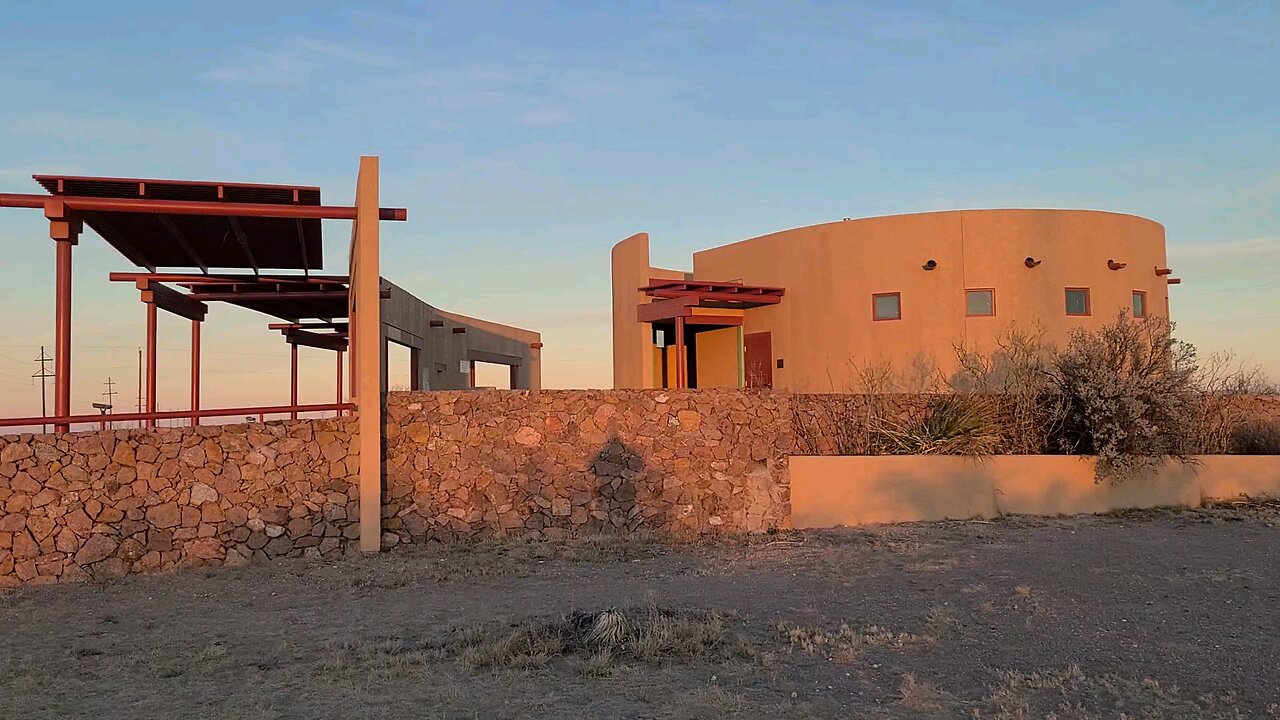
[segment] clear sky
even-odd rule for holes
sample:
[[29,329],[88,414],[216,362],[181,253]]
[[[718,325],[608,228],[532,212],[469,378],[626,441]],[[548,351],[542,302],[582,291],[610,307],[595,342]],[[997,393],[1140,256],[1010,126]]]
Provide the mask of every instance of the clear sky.
[[[1069,207],[1124,211],[1156,219],[1167,227],[1170,262],[1185,282],[1170,293],[1180,335],[1207,350],[1230,349],[1280,375],[1280,11],[1271,3],[909,3],[737,2],[441,2],[372,4],[280,1],[196,3],[8,3],[0,17],[0,191],[37,192],[31,173],[44,172],[320,184],[330,203],[350,202],[358,154],[382,156],[383,205],[408,207],[410,223],[383,224],[383,273],[438,307],[539,330],[544,334],[545,385],[595,388],[611,384],[608,251],[614,242],[639,230],[652,233],[655,265],[686,267],[694,250],[782,229],[849,217],[972,207]],[[38,413],[39,394],[28,379],[40,344],[52,345],[53,247],[39,212],[0,209],[0,414]],[[76,252],[76,411],[86,411],[109,375],[132,398],[144,315],[134,289],[105,281],[107,271],[132,269],[97,237],[88,232]],[[206,404],[287,402],[288,349],[260,315],[216,306],[206,326]],[[185,408],[188,346],[185,323],[162,319],[160,407]],[[332,355],[303,349],[304,402],[331,399]],[[348,226],[328,225],[330,271],[342,268]]]

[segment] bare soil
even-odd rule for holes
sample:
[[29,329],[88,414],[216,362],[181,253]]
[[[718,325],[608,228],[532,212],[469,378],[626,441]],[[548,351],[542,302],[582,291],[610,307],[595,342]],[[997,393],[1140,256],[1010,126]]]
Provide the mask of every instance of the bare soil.
[[691,545],[670,545],[643,538],[416,547],[334,563],[299,560],[239,569],[192,570],[91,585],[20,589],[0,595],[0,718],[1039,718],[1278,718],[1280,709],[1280,505],[1251,502],[1196,511],[1157,511],[1108,516],[898,525],[862,530],[791,533]]

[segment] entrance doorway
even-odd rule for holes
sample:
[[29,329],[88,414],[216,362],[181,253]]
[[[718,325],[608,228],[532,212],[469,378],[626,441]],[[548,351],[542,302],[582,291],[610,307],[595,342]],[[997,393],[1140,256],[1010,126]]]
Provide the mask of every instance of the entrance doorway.
[[773,364],[771,340],[771,333],[767,332],[749,333],[744,336],[744,344],[746,384],[748,388],[773,388]]

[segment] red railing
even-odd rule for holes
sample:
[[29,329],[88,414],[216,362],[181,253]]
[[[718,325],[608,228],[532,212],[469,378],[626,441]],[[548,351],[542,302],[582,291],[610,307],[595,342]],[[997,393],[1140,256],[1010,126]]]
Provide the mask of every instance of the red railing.
[[191,419],[211,417],[257,416],[260,420],[269,415],[292,415],[296,413],[345,411],[354,411],[354,403],[329,403],[323,404],[268,406],[191,410],[181,410],[135,413],[103,414],[14,418],[0,418],[0,427],[38,427],[44,425],[101,424],[137,421],[176,419]]

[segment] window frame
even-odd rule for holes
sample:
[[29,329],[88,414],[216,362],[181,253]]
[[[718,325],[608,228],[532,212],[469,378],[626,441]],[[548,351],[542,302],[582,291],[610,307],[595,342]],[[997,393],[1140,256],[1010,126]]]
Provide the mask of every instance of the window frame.
[[[996,305],[995,288],[991,287],[981,287],[977,288],[965,288],[965,301],[966,317],[995,317],[997,313]],[[990,305],[991,311],[988,313],[970,313],[969,298],[970,293],[978,293],[983,292],[990,294]]]
[[[1064,308],[1066,316],[1075,317],[1086,317],[1091,316],[1091,292],[1089,287],[1066,287],[1064,290]],[[1085,308],[1083,313],[1071,312],[1069,302],[1070,293],[1074,291],[1083,292],[1085,301]]]
[[[1130,309],[1132,316],[1136,319],[1143,319],[1147,318],[1149,314],[1148,295],[1147,291],[1137,290],[1133,290],[1131,294],[1131,305]],[[1133,300],[1140,296],[1141,298],[1141,302],[1143,311],[1141,315],[1132,312],[1133,310]]]
[[[873,322],[882,322],[902,320],[902,310],[901,291],[898,292],[892,292],[872,293],[871,303],[872,317]],[[897,304],[897,315],[894,317],[885,317],[883,318],[877,317],[876,306],[876,300],[881,297],[892,297],[896,298]]]

